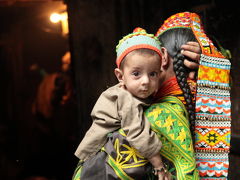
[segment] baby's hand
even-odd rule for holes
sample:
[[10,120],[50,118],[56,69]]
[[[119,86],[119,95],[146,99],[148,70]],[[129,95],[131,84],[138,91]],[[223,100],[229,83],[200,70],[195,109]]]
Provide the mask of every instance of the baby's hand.
[[167,171],[164,167],[160,168],[154,168],[154,173],[157,177],[158,175],[158,180],[172,180],[172,178],[170,177],[172,177],[171,173]]

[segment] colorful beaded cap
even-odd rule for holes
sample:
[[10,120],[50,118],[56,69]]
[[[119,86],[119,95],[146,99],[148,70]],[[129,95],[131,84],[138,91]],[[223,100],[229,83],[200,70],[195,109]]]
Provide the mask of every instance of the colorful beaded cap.
[[156,34],[157,37],[161,34],[168,30],[175,28],[190,28],[191,21],[190,17],[192,13],[188,12],[182,12],[184,13],[180,13],[173,15],[166,20],[165,20],[163,25],[159,28]]
[[202,53],[200,59],[200,64],[198,72],[196,102],[195,141],[195,146],[197,166],[199,173],[201,179],[216,180],[216,179],[220,180],[227,179],[229,163],[228,156],[230,147],[231,125],[231,112],[230,89],[229,82],[231,62],[224,57],[217,49],[206,35],[203,28],[200,18],[196,13],[184,12],[183,13],[179,13],[172,16],[165,21],[163,26],[160,27],[156,34],[157,37],[168,30],[175,28],[191,28],[201,47]]
[[117,56],[117,58],[116,63],[119,68],[121,62],[125,56],[129,53],[134,50],[143,48],[150,49],[155,51],[159,54],[160,58],[162,56],[160,42],[157,37],[156,37],[152,34],[148,34],[144,29],[137,27],[132,33],[125,36],[119,41],[119,43],[116,48]]
[[202,51],[203,54],[215,57],[225,58],[224,57],[217,49],[213,44],[211,40],[207,37],[204,31],[203,24],[202,26],[201,21],[199,17],[196,13],[185,12],[181,12],[174,15],[173,15],[166,20],[165,20],[163,25],[159,28],[156,34],[156,38],[157,37],[162,34],[166,31],[175,28],[187,28],[192,29],[201,47]]

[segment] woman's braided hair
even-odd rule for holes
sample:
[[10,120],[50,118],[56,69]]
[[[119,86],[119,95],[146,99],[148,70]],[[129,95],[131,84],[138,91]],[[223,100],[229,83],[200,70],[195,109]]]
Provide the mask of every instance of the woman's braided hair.
[[195,114],[194,107],[193,96],[191,92],[190,88],[187,82],[188,73],[189,69],[184,65],[184,59],[186,59],[186,57],[185,56],[181,54],[181,45],[186,44],[186,42],[191,41],[197,41],[191,29],[185,28],[175,28],[167,31],[166,31],[158,37],[161,42],[163,47],[167,49],[168,53],[173,59],[173,65],[174,71],[176,75],[177,81],[180,87],[183,92],[184,100],[185,98],[186,105],[185,105],[188,112],[190,124],[192,126],[190,126],[192,134],[194,133]]

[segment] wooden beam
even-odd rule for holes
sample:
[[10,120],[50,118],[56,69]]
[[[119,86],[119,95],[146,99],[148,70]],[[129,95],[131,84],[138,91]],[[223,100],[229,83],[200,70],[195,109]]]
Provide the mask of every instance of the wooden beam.
[[231,146],[230,153],[232,154],[239,155],[240,157],[240,135],[232,135],[231,138]]

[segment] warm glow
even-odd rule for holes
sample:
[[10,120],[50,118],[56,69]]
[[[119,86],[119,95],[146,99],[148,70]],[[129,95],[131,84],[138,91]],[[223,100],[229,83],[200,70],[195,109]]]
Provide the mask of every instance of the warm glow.
[[62,13],[61,14],[61,20],[63,21],[68,20],[68,16],[66,11]]
[[69,30],[68,29],[68,16],[66,11],[62,13],[61,14],[62,29],[62,34],[64,35],[68,34]]
[[52,13],[50,17],[51,22],[56,23],[60,22],[61,24],[62,33],[63,35],[67,35],[69,30],[68,29],[68,16],[66,11],[59,13]]
[[56,23],[58,23],[62,18],[60,14],[56,13],[52,13],[50,17],[51,22]]

